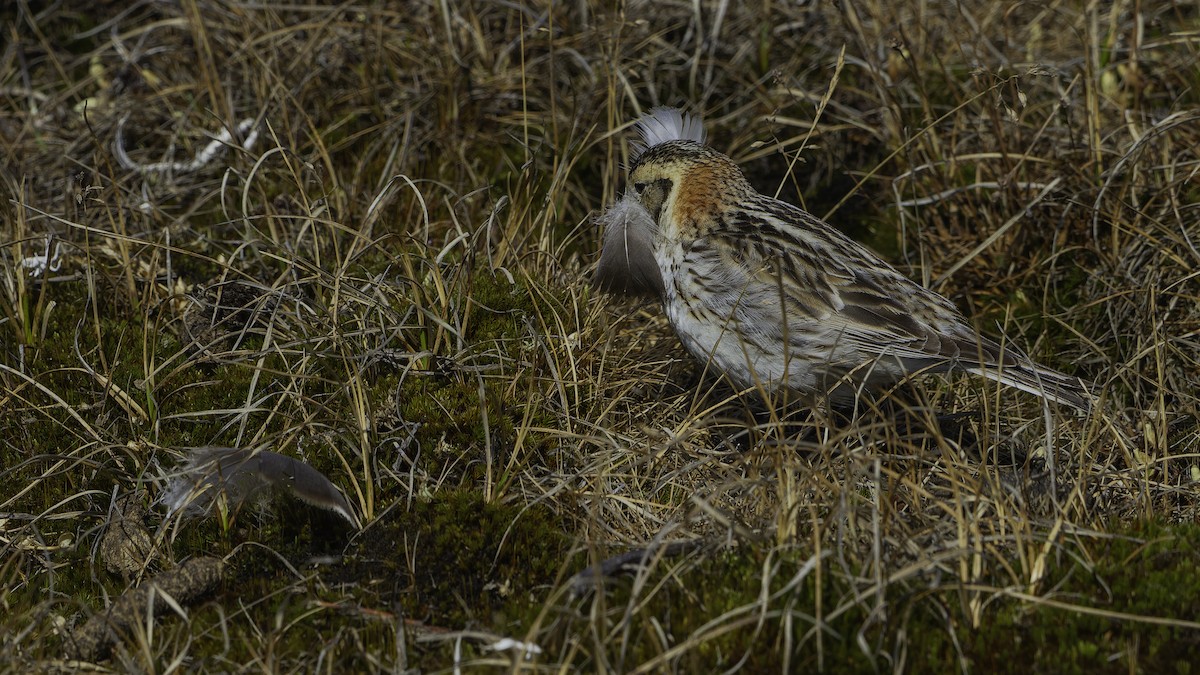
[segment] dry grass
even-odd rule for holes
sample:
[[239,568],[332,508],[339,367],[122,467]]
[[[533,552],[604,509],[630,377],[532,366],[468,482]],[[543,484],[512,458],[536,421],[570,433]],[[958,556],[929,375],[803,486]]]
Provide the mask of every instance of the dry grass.
[[[110,608],[161,602],[186,621],[117,619],[115,649],[81,655],[122,669],[433,670],[455,666],[643,672],[710,669],[1054,670],[1057,664],[1124,671],[1176,667],[1197,644],[1194,543],[1200,496],[1200,179],[1200,16],[1194,6],[1146,3],[862,3],[635,3],[599,10],[587,3],[446,2],[335,7],[188,2],[6,8],[0,63],[0,170],[5,186],[0,237],[0,640],[5,670],[64,663],[80,625]],[[1038,402],[969,378],[917,379],[846,419],[776,400],[766,407],[736,397],[686,357],[657,307],[596,295],[587,282],[599,239],[593,217],[622,187],[628,122],[653,104],[684,105],[705,115],[713,144],[739,162],[759,189],[808,206],[958,303],[988,334],[1005,334],[1043,362],[1097,381],[1106,405],[1089,418],[1045,417]],[[289,504],[200,523],[128,510],[156,498],[190,446],[263,447],[313,463],[345,490],[367,527],[356,535]],[[224,558],[224,585],[205,602],[185,607],[138,584],[209,554]],[[582,593],[576,572],[629,549],[649,551],[638,572]],[[113,561],[105,533],[132,521],[150,527],[141,566]],[[488,650],[504,637],[541,647]]]

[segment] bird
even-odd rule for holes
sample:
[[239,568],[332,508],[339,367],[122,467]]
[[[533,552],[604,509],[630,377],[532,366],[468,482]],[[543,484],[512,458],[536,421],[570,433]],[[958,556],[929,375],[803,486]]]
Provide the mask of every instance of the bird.
[[852,405],[862,392],[882,389],[918,373],[966,371],[1085,413],[1095,404],[1088,385],[1080,379],[1039,365],[1023,353],[978,333],[951,301],[905,276],[872,251],[801,208],[758,192],[731,158],[708,146],[702,120],[677,108],[656,107],[634,122],[640,139],[632,143],[625,194],[599,218],[605,230],[592,285],[606,292],[657,297],[686,351],[743,390],[755,389],[767,394],[784,389],[810,397],[823,397],[834,406]]

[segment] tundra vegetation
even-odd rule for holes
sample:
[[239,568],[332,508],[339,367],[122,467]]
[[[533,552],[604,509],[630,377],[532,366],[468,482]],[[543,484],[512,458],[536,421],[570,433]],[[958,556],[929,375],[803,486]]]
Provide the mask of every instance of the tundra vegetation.
[[[785,2],[440,2],[312,4],[119,2],[6,4],[0,27],[0,662],[6,672],[96,663],[121,671],[658,671],[1196,673],[1200,646],[1200,427],[1200,11],[1195,3]],[[985,334],[1017,343],[1041,363],[1094,381],[1103,401],[1094,414],[1078,416],[974,377],[917,377],[843,415],[794,401],[741,398],[684,353],[655,303],[595,293],[589,282],[601,236],[595,216],[622,192],[631,120],[659,103],[704,114],[713,146],[734,158],[758,190],[807,207],[956,303]],[[310,466],[343,490],[351,518],[295,499],[301,482],[278,477],[246,503],[216,494],[198,516],[163,504],[171,479],[220,447],[269,450],[254,467]]]

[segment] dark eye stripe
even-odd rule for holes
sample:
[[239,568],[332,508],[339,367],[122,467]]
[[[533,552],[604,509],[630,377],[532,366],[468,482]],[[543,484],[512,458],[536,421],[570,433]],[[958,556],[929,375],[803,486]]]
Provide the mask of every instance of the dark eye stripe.
[[634,187],[635,191],[639,193],[643,192],[647,184],[643,182],[635,182]]

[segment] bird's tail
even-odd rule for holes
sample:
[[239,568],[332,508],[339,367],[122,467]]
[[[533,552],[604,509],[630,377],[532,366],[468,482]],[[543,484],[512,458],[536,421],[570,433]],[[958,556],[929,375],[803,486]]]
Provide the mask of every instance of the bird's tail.
[[1013,387],[1056,403],[1066,405],[1085,413],[1091,411],[1095,404],[1095,398],[1086,383],[1081,379],[1030,363],[1006,366],[1001,369],[994,367],[970,367],[969,371],[1005,385]]

